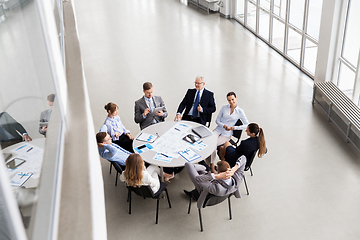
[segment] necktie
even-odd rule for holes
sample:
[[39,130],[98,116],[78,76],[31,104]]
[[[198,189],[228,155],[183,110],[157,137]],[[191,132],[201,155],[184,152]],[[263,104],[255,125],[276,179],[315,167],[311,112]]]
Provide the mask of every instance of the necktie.
[[193,106],[193,111],[192,115],[195,119],[198,115],[198,111],[197,108],[199,104],[199,100],[200,96],[198,95],[200,95],[200,91],[197,91],[197,95]]

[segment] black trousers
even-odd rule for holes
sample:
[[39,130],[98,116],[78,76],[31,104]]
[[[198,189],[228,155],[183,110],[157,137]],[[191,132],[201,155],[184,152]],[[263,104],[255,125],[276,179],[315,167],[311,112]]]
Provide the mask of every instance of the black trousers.
[[193,116],[189,115],[183,115],[182,120],[184,120],[196,122],[201,124],[201,120],[200,117],[194,118]]
[[134,153],[132,146],[133,140],[130,139],[126,134],[122,134],[119,138],[119,140],[116,140],[112,142],[118,145],[128,151],[132,153]]

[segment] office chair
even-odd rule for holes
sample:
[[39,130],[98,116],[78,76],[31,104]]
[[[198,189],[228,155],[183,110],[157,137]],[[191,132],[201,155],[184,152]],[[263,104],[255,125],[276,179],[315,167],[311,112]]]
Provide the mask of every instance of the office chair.
[[[120,173],[121,175],[124,169],[123,168],[125,167],[121,166],[118,162],[109,162],[111,163],[110,167],[113,166],[114,166],[115,170],[117,171],[116,176],[115,186],[117,186],[118,176]],[[110,169],[110,174],[111,172],[111,167]]]
[[[258,150],[255,150],[252,154],[250,158],[247,161],[245,165],[245,167],[244,171],[246,171],[250,170],[251,174],[252,177],[253,175],[251,167],[252,164]],[[246,182],[245,173],[243,177],[244,178],[245,188],[246,186],[247,195],[249,195],[248,187]]]
[[[232,138],[233,136],[236,140],[236,142],[232,139],[229,140],[230,143],[236,147],[238,144],[241,137],[242,131],[243,130],[233,130]],[[243,123],[239,118],[235,124],[235,126],[239,126],[244,124]]]
[[129,210],[129,214],[131,214],[131,192],[135,192],[138,196],[144,197],[144,199],[147,198],[157,199],[156,219],[156,224],[158,224],[158,217],[159,205],[159,201],[164,190],[166,192],[166,196],[168,201],[169,207],[170,209],[171,207],[171,205],[167,189],[167,184],[162,182],[160,182],[160,186],[159,190],[155,193],[154,194],[149,185],[144,185],[140,187],[135,187],[127,186],[128,190],[128,198]]
[[[190,214],[191,206],[191,200],[192,198],[197,201],[198,212],[199,216],[200,225],[201,233],[203,230],[202,217],[201,212],[201,208],[204,208],[208,206],[213,206],[218,204],[222,202],[227,199],[228,199],[229,214],[230,221],[232,219],[231,208],[231,203],[230,198],[233,194],[233,193],[223,196],[218,196],[211,194],[205,190],[203,190],[201,194],[202,195],[197,194],[193,194],[189,199],[189,203],[188,214]],[[204,199],[202,202],[198,199]],[[204,195],[206,195],[205,200]]]
[[209,123],[206,125],[209,129],[210,127],[212,117],[212,114],[210,114],[207,116],[206,123]]

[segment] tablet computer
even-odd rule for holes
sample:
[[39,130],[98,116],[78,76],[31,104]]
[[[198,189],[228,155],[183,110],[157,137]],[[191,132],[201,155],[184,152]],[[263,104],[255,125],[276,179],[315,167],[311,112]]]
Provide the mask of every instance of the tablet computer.
[[155,113],[161,110],[163,110],[163,107],[156,107],[153,111],[153,113]]
[[7,168],[14,169],[18,167],[24,163],[25,161],[26,163],[26,160],[18,158],[15,158],[6,163]]

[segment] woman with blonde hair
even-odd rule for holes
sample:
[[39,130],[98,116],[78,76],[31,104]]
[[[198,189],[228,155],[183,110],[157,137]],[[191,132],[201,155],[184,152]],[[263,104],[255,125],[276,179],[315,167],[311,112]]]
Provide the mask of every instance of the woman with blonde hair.
[[251,123],[246,127],[246,132],[249,137],[245,140],[241,141],[240,145],[234,148],[230,142],[225,142],[225,144],[220,147],[219,154],[221,160],[227,161],[232,168],[234,166],[238,158],[243,155],[248,159],[250,158],[254,151],[258,150],[258,157],[260,158],[267,152],[264,131],[255,123]]
[[160,173],[160,170],[158,166],[150,165],[147,169],[145,166],[142,157],[138,154],[133,153],[129,155],[126,161],[126,165],[125,170],[120,176],[120,180],[126,183],[126,185],[134,187],[139,187],[143,185],[149,185],[152,190],[154,194],[159,190],[160,186],[160,182],[158,177]]
[[110,102],[104,106],[105,110],[107,111],[108,115],[104,123],[105,124],[107,129],[107,133],[111,136],[112,140],[112,142],[118,145],[126,150],[130,152],[134,152],[132,148],[133,137],[131,137],[130,132],[130,131],[126,129],[124,125],[123,125],[119,116],[118,115],[118,106],[114,103]]

